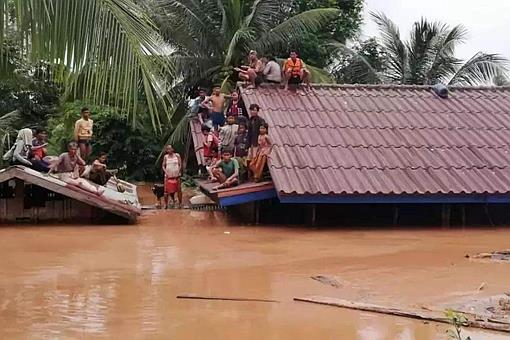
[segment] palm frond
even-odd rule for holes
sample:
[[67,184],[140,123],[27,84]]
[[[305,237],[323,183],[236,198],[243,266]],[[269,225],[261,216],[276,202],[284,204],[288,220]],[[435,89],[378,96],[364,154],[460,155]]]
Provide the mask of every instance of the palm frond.
[[275,27],[260,37],[255,44],[255,48],[261,51],[282,49],[286,49],[288,45],[298,41],[305,33],[314,32],[325,26],[332,20],[337,17],[340,12],[338,9],[328,8],[320,8],[307,11],[294,16]]
[[426,84],[433,84],[437,82],[446,82],[455,72],[461,64],[461,60],[455,57],[455,47],[464,42],[467,36],[467,29],[461,25],[457,25],[451,29],[445,29],[436,40],[432,48],[434,57],[432,62],[426,75]]
[[476,54],[457,70],[457,71],[449,81],[449,85],[463,85],[472,86],[482,84],[490,84],[493,78],[502,72],[506,71],[508,63],[508,60],[504,57],[498,54],[488,54],[481,52]]
[[372,12],[371,15],[373,19],[379,28],[381,36],[381,42],[387,54],[388,62],[388,72],[387,76],[393,81],[401,83],[404,83],[407,76],[408,60],[407,50],[405,45],[400,38],[400,33],[398,28],[387,16],[382,13],[376,13]]
[[355,78],[354,82],[359,84],[376,83],[382,82],[382,76],[375,70],[367,59],[363,55],[343,44],[339,42],[333,42],[329,45],[335,48],[337,52],[345,54],[350,56],[354,58],[355,62],[350,65],[352,73],[356,75],[357,81]]
[[[115,105],[125,111],[135,119],[138,113],[138,104],[141,99],[145,100],[156,127],[158,123],[158,109],[166,110],[166,104],[169,100],[165,90],[165,80],[175,72],[167,58],[152,58],[167,53],[164,42],[153,23],[140,6],[134,0],[69,0],[65,1],[53,0],[26,1],[22,0],[14,0],[16,27],[24,36],[23,52],[28,54],[33,61],[44,60],[56,65],[60,65],[59,72],[54,73],[54,80],[65,85],[67,95],[73,95],[100,105],[104,104]],[[5,3],[12,0],[0,0],[0,17],[11,16],[5,9]],[[3,36],[4,25],[0,30],[0,36]],[[138,96],[141,88],[144,95]],[[156,105],[157,101],[164,105]]]

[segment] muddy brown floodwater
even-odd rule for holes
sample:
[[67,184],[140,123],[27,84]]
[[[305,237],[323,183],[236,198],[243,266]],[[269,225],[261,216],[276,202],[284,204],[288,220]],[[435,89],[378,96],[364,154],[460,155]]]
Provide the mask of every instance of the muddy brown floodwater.
[[[508,291],[510,287],[510,265],[469,261],[464,255],[509,248],[510,229],[349,230],[345,228],[322,230],[275,226],[256,227],[235,225],[219,212],[169,211],[145,213],[138,226],[0,226],[0,339],[40,339],[102,338],[123,339],[379,339],[444,339],[448,325],[443,325],[292,301],[293,296],[321,295],[394,306],[412,307],[423,306],[432,307],[462,298],[480,298]],[[179,294],[275,299],[281,303],[212,301],[175,299]],[[504,334],[465,330],[474,339],[509,339]],[[335,287],[310,278],[319,275],[335,278]],[[483,281],[485,289],[477,291]]]

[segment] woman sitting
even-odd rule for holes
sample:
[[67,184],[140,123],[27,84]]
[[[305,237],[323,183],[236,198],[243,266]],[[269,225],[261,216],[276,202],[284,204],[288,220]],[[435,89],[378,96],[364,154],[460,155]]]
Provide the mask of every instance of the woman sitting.
[[18,133],[16,141],[14,145],[3,157],[4,160],[9,161],[11,165],[22,165],[32,167],[32,164],[29,159],[32,144],[33,134],[31,129],[25,128],[26,129],[21,129]]

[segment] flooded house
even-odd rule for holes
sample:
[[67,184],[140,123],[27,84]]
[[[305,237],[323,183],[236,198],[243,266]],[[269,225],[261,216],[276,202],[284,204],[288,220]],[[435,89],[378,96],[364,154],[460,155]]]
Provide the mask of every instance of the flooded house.
[[[81,223],[135,223],[141,212],[136,186],[123,181],[116,181],[112,179],[106,185],[104,194],[99,196],[73,185],[68,184],[53,176],[35,171],[23,166],[12,166],[0,171],[0,223],[15,223],[24,222],[29,223],[52,222]],[[120,183],[122,190],[118,190]]]
[[[441,222],[445,225],[470,223],[495,224],[500,220],[509,220],[510,184],[510,87],[466,87],[371,85],[315,85],[311,91],[288,92],[277,86],[264,85],[256,89],[239,88],[246,107],[256,102],[261,108],[260,115],[268,122],[270,135],[274,145],[267,164],[273,181],[259,184],[247,183],[231,189],[215,191],[206,183],[201,183],[203,191],[223,206],[237,206],[250,203],[254,207],[256,220],[261,216],[256,210],[266,208],[268,217],[277,215],[315,223],[319,220],[326,221],[335,217],[364,219],[392,224],[400,224],[409,216],[415,217],[418,211],[423,218]],[[199,122],[191,121],[191,129],[199,165],[203,160],[198,145],[203,142]]]

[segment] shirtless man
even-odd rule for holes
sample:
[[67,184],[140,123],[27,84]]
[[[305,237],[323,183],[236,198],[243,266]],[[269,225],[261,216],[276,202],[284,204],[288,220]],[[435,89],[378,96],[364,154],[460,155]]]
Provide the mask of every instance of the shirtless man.
[[225,102],[225,95],[221,93],[221,90],[219,86],[214,86],[212,95],[205,99],[203,105],[207,106],[211,112],[211,116],[214,129],[216,130],[225,124],[224,108]]
[[248,81],[252,84],[247,88],[255,88],[257,77],[262,78],[263,66],[262,62],[257,56],[257,51],[251,50],[248,56],[249,64],[248,66],[244,65],[239,68],[234,68],[235,71],[239,72],[239,77],[241,80]]

